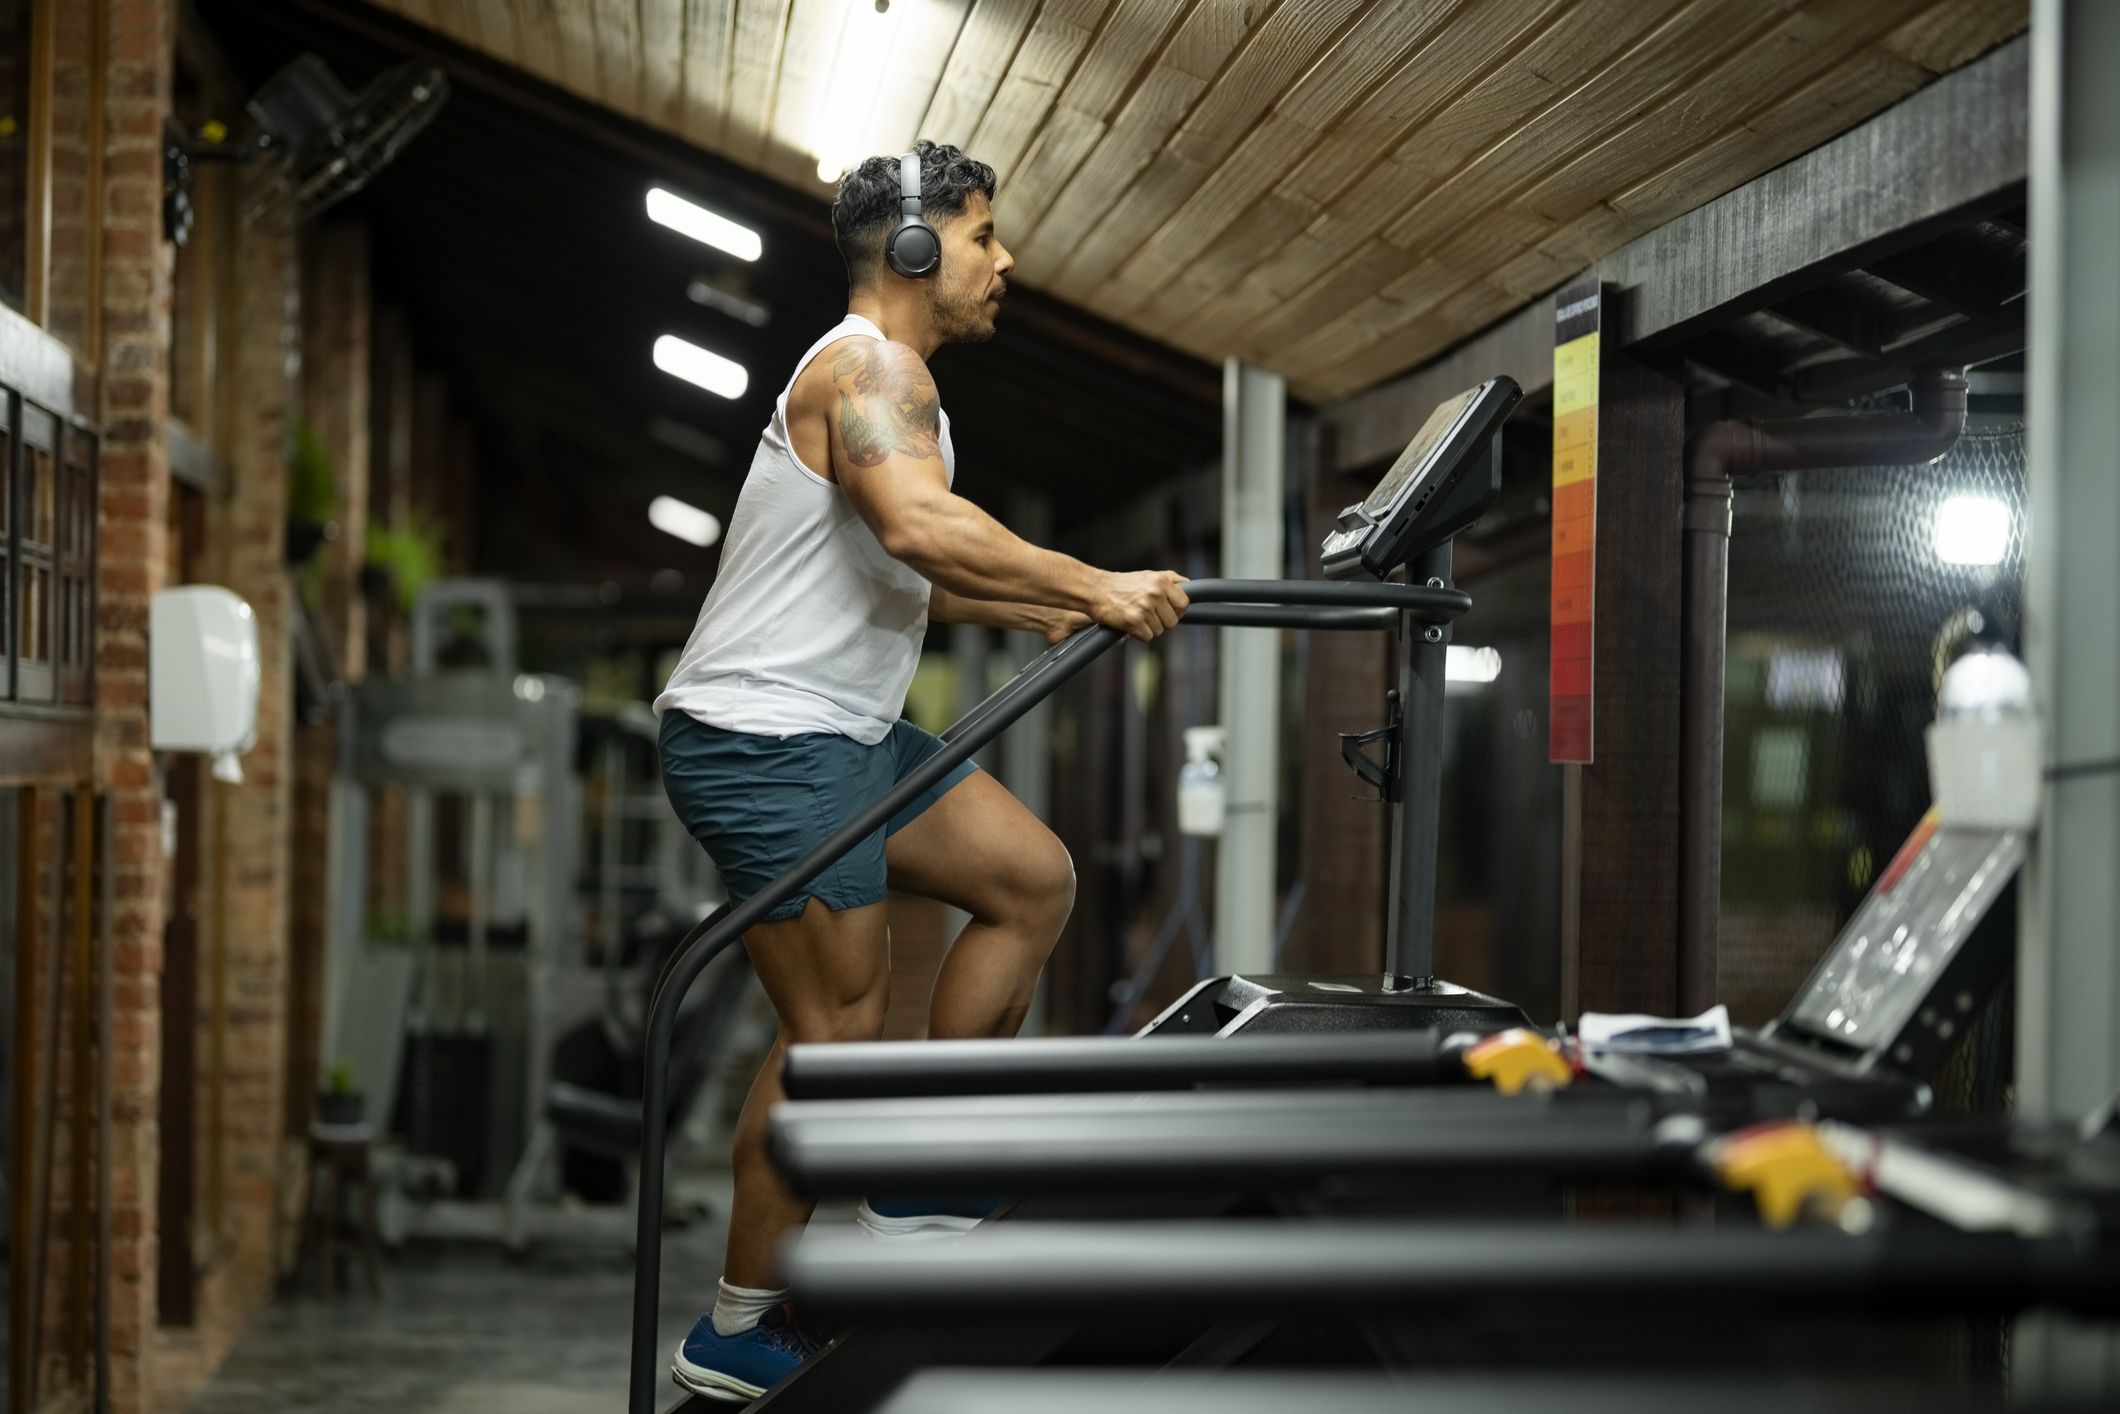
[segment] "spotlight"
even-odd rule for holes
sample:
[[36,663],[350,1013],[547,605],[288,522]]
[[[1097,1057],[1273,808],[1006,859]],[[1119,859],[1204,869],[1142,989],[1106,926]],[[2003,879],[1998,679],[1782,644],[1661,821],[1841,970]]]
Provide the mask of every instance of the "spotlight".
[[1990,495],[1958,494],[1946,498],[1937,509],[1933,529],[1933,543],[1938,558],[1946,564],[1984,567],[2000,564],[2007,550],[2014,520],[2008,504]]

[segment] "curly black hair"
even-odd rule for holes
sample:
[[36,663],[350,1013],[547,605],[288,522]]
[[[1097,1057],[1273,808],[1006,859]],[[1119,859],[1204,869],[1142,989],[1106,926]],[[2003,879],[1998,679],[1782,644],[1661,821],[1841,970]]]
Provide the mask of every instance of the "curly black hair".
[[[872,280],[883,267],[885,239],[899,221],[899,157],[871,156],[841,177],[831,211],[835,242],[847,266],[850,287],[859,288]],[[920,139],[914,146],[921,160],[921,192],[924,214],[931,221],[961,214],[975,191],[992,200],[996,187],[995,170],[956,147]]]

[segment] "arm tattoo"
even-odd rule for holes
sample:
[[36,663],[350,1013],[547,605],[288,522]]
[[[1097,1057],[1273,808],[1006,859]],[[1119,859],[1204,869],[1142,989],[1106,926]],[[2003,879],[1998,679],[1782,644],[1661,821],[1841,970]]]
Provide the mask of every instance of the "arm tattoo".
[[858,467],[878,467],[894,452],[916,459],[940,459],[939,409],[935,389],[916,360],[881,343],[864,341],[834,356],[830,369],[840,385],[838,418],[841,437],[848,459]]

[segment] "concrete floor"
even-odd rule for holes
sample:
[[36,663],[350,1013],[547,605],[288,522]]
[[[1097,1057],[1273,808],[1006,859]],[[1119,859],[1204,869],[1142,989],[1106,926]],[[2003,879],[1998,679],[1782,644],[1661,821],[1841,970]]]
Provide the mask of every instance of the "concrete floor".
[[[357,1283],[327,1301],[307,1289],[283,1298],[258,1314],[189,1414],[612,1414],[625,1400],[632,1275],[631,1257],[617,1247],[546,1244],[523,1260],[511,1261],[492,1248],[458,1244],[409,1247],[386,1262],[380,1302]],[[719,1269],[723,1205],[714,1217],[669,1238],[665,1245],[661,1350],[671,1351],[712,1298]],[[664,1406],[676,1402],[677,1390],[665,1384]]]

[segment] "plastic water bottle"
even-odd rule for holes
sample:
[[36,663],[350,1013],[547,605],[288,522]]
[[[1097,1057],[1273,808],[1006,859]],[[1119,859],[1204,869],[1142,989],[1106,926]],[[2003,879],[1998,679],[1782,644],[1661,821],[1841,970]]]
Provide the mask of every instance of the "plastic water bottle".
[[1217,760],[1227,741],[1224,727],[1210,725],[1185,728],[1183,735],[1187,758],[1179,773],[1178,788],[1178,826],[1181,833],[1198,836],[1218,836],[1222,832],[1226,799],[1226,784]]
[[2034,705],[2029,674],[2023,663],[2003,647],[1981,647],[1959,658],[1942,674],[1936,722],[1926,732],[1932,788],[1943,824],[1975,828],[2029,829],[2038,819],[2043,772],[2043,745],[2040,719]]

